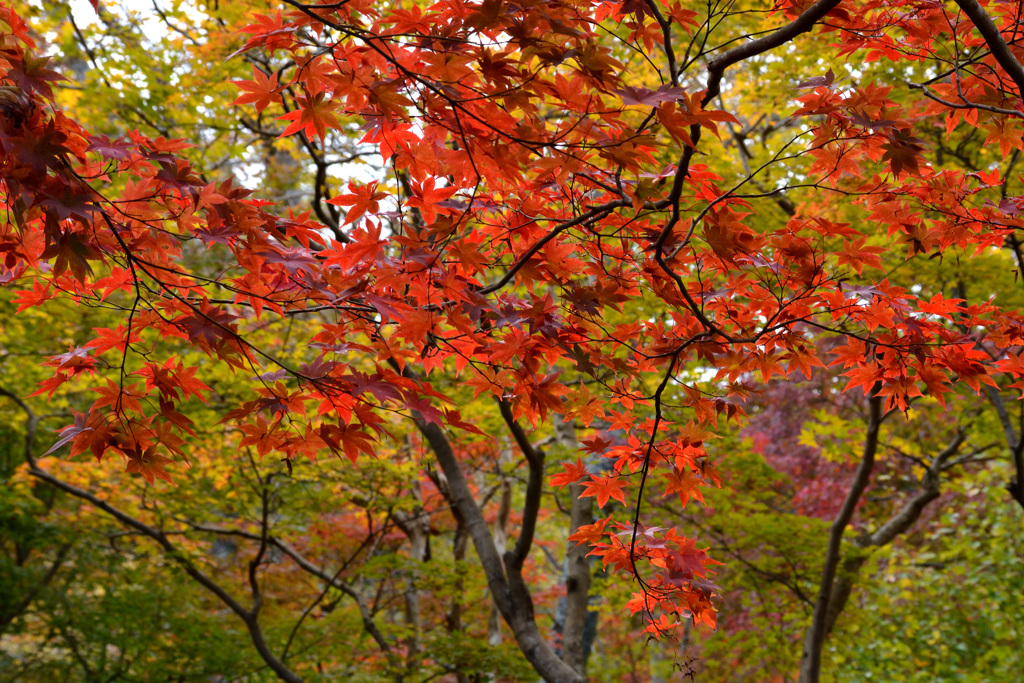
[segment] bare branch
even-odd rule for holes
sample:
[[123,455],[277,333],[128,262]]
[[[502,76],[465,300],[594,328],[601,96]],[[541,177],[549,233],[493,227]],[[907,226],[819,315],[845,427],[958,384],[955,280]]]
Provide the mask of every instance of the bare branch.
[[255,614],[245,608],[219,585],[203,572],[188,558],[187,554],[172,543],[164,532],[148,525],[117,508],[89,492],[67,483],[46,471],[39,468],[34,461],[30,461],[30,474],[66,493],[89,503],[115,519],[123,525],[135,529],[156,542],[169,558],[178,563],[189,576],[224,603],[229,609],[242,619],[250,633],[250,637],[260,656],[281,680],[291,683],[302,683],[303,679],[293,672],[273,654],[265,640]]

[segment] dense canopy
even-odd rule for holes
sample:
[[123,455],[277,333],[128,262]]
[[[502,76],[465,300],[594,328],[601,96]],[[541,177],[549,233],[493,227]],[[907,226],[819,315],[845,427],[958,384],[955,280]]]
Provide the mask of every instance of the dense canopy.
[[1024,39],[1018,2],[930,1],[399,0],[75,2],[0,3],[0,548],[0,680],[153,680],[632,681],[1007,680],[1021,670],[1024,484],[1024,284],[1021,280],[1024,196]]

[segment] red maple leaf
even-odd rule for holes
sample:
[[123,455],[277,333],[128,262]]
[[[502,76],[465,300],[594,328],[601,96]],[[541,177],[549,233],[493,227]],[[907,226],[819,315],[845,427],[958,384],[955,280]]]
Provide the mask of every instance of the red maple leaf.
[[236,105],[249,104],[254,104],[258,113],[273,103],[282,102],[279,93],[283,88],[279,86],[277,74],[266,74],[254,65],[253,70],[255,80],[250,80],[231,81],[244,92],[232,104]]
[[349,180],[348,187],[350,193],[336,196],[327,202],[331,204],[351,207],[346,214],[344,224],[354,223],[366,212],[377,213],[379,209],[379,201],[388,197],[388,193],[377,190],[378,185],[376,181],[360,186]]
[[338,103],[327,99],[327,92],[320,92],[315,95],[309,96],[301,96],[295,99],[299,108],[283,115],[279,119],[292,121],[278,137],[286,137],[298,132],[304,132],[309,138],[315,133],[322,143],[328,128],[340,128],[340,124],[332,112],[337,108]]
[[173,485],[173,481],[164,466],[175,462],[169,458],[160,455],[156,453],[157,446],[151,446],[141,454],[129,454],[125,472],[139,474],[150,484],[154,484],[155,478],[159,478]]

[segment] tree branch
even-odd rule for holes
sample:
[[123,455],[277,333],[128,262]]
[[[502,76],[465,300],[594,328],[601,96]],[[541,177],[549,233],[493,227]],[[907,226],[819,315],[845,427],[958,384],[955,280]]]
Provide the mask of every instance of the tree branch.
[[882,418],[882,398],[873,390],[869,400],[869,417],[861,461],[850,489],[838,514],[831,527],[826,556],[812,623],[805,640],[801,668],[800,683],[818,683],[820,677],[821,651],[826,633],[827,612],[839,562],[843,534],[870,479],[878,444],[878,439]]
[[994,57],[1018,87],[1018,96],[1024,95],[1024,67],[1014,56],[995,24],[986,12],[976,0],[954,0],[968,17],[985,40]]
[[521,426],[513,417],[511,406],[507,401],[500,399],[498,401],[502,416],[527,460],[529,472],[520,533],[511,554],[517,570],[521,569],[524,561],[530,550],[535,531],[537,518],[540,508],[543,489],[544,461],[544,453],[532,445]]
[[250,637],[260,656],[281,680],[291,683],[302,683],[303,679],[294,673],[273,654],[265,640],[262,632],[254,613],[246,609],[220,586],[204,573],[189,559],[185,553],[175,546],[163,532],[125,513],[89,492],[67,483],[55,476],[38,467],[34,460],[30,460],[29,465],[31,475],[70,495],[88,502],[115,519],[123,525],[135,529],[156,542],[163,550],[167,556],[177,562],[189,576],[219,599],[233,612],[242,619],[250,633]]
[[414,414],[417,426],[429,444],[448,483],[450,502],[464,521],[486,575],[489,587],[498,609],[512,630],[518,644],[525,657],[548,683],[584,683],[586,679],[560,660],[540,632],[535,620],[532,598],[517,565],[509,553],[504,561],[499,557],[483,514],[473,497],[452,446],[439,425],[426,422],[419,414]]
[[[31,475],[72,496],[85,501],[112,517],[124,526],[133,529],[154,540],[163,550],[167,556],[177,562],[189,576],[219,599],[245,623],[253,643],[262,659],[280,679],[289,683],[302,683],[303,679],[294,673],[273,654],[265,640],[254,611],[247,610],[219,585],[203,572],[178,548],[173,544],[165,533],[131,516],[91,493],[68,483],[40,468],[32,452],[32,441],[26,441],[25,457]],[[14,400],[28,416],[29,422],[28,437],[33,439],[38,418],[25,401],[5,389],[0,388],[0,394]]]
[[[568,541],[565,562],[566,612],[562,632],[562,660],[580,672],[585,674],[587,658],[587,644],[584,639],[589,608],[589,593],[591,585],[591,573],[590,560],[587,556],[589,549],[587,545]],[[581,497],[586,489],[581,483],[572,483],[568,491],[572,501],[570,512],[570,536],[581,528],[593,522],[593,497]],[[570,422],[556,426],[556,433],[561,433],[563,444],[573,452],[580,449],[574,428]]]
[[[268,536],[267,540],[270,545],[278,549],[295,562],[300,568],[353,599],[360,613],[364,628],[388,659],[394,670],[398,671],[401,666],[400,660],[395,656],[389,643],[374,621],[371,611],[362,596],[350,585],[339,578],[316,566],[286,542],[273,536]],[[185,522],[192,528],[200,531],[244,538],[248,540],[260,541],[261,535],[235,529],[230,529],[189,522]]]

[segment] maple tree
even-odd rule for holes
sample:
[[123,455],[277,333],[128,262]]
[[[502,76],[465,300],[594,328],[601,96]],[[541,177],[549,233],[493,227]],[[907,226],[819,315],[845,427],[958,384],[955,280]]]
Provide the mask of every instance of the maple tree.
[[[901,281],[901,262],[1002,259],[1006,270],[1021,266],[1017,163],[1024,82],[1013,3],[961,1],[952,6],[829,0],[745,8],[643,2],[311,3],[288,1],[236,20],[243,43],[208,42],[229,65],[244,126],[259,140],[286,139],[309,166],[308,205],[275,204],[190,157],[189,142],[159,129],[139,102],[123,108],[155,129],[89,130],[58,99],[62,84],[16,9],[4,5],[0,136],[6,221],[0,229],[3,279],[21,313],[62,301],[120,312],[66,350],[49,356],[36,396],[89,389],[48,452],[117,462],[149,483],[178,481],[194,458],[203,403],[218,406],[224,443],[282,471],[256,470],[255,531],[181,520],[195,532],[233,534],[255,545],[248,569],[252,605],[244,606],[174,540],[151,512],[109,502],[26,449],[28,472],[148,537],[243,621],[261,658],[282,680],[302,680],[264,636],[260,574],[272,549],[353,601],[385,665],[400,679],[421,646],[414,628],[395,650],[351,585],[320,570],[297,548],[269,532],[275,477],[326,457],[358,470],[374,459],[401,461],[416,474],[420,499],[401,515],[364,505],[365,516],[399,526],[416,561],[427,559],[432,516],[444,509],[456,539],[472,542],[491,598],[525,659],[546,681],[584,680],[592,557],[634,585],[624,606],[652,639],[716,620],[715,559],[678,523],[657,524],[653,501],[689,509],[720,483],[713,443],[755,410],[758,382],[826,373],[867,410],[860,462],[829,494],[817,494],[833,519],[801,663],[801,680],[819,680],[824,639],[845,602],[856,559],[841,544],[875,469],[882,427],[922,404],[992,406],[1015,474],[1005,487],[1024,508],[1024,448],[1005,401],[1021,388],[1022,317],[1015,304],[955,283]],[[530,584],[545,522],[568,489],[568,535],[559,651],[539,626],[533,604],[545,586]],[[858,543],[882,547],[917,521],[967,439],[959,430],[924,462],[919,492]],[[774,77],[782,119],[748,116],[740,81]],[[800,56],[824,50],[837,64],[856,58],[873,78],[842,79]],[[419,618],[417,590],[408,590],[409,624]],[[898,83],[872,64],[897,66],[908,80]],[[234,374],[230,391],[213,380],[215,369]],[[31,425],[37,412],[7,389]],[[494,490],[470,474],[491,468]]]

